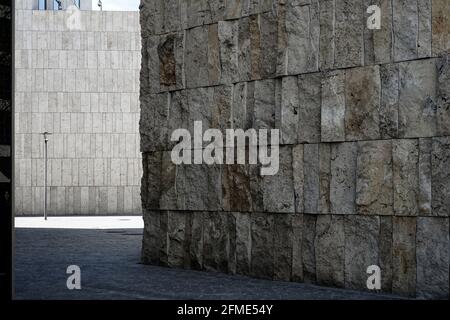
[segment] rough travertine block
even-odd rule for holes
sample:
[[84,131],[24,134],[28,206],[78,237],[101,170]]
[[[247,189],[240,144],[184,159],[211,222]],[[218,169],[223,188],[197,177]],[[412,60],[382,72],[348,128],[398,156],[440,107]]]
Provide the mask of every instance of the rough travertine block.
[[185,66],[186,88],[195,88],[209,85],[208,64],[208,26],[201,26],[186,30],[186,38],[185,55],[184,60]]
[[320,32],[319,11],[319,1],[315,0],[306,5],[298,2],[286,2],[284,21],[280,21],[282,28],[286,35],[285,45],[283,58],[287,60],[283,63],[285,71],[281,74],[298,74],[317,71],[319,63],[319,36]]
[[380,224],[379,247],[379,266],[382,271],[381,286],[381,290],[384,292],[392,292],[393,262],[393,220],[392,222],[393,217],[387,216],[380,216]]
[[450,137],[442,137],[440,138],[433,138],[431,160],[432,167],[431,169],[432,173],[431,184],[432,191],[431,195],[432,203],[432,214],[439,216],[450,216],[450,169]]
[[436,135],[436,82],[437,78],[436,63],[436,59],[428,59],[423,60],[401,63],[399,67],[400,89],[399,94],[399,136],[403,138],[424,137],[430,137]]
[[393,258],[392,262],[393,266],[393,274],[392,293],[413,296],[416,288],[416,222],[417,218],[413,217],[393,217]]
[[284,77],[282,80],[282,89],[281,112],[281,144],[293,144],[297,143],[297,133],[299,130],[299,111],[300,107],[299,92],[298,77]]
[[140,128],[141,140],[141,152],[159,151],[165,149],[168,141],[167,125],[169,108],[169,95],[164,93],[160,94],[140,96],[141,110]]
[[319,144],[319,195],[318,212],[323,214],[327,213],[331,213],[330,202],[330,191],[331,169],[331,144]]
[[317,280],[316,275],[316,264],[315,245],[316,229],[317,215],[308,215],[304,214],[303,217],[303,222],[302,245],[302,263],[304,279],[305,283],[316,283]]
[[160,243],[161,239],[160,228],[160,211],[150,211],[144,210],[143,216],[144,222],[144,229],[142,247],[142,258],[144,263],[148,263],[158,265],[160,261]]
[[418,12],[418,41],[417,45],[419,58],[431,57],[432,41],[432,0],[417,0]]
[[152,153],[147,153],[143,154],[143,175],[141,187],[142,193],[142,205],[144,209],[159,209],[160,193],[161,185],[160,187],[161,172],[162,154],[159,152],[154,152]]
[[[304,185],[303,187],[304,213],[316,214],[318,210],[319,190],[319,144],[313,144],[309,145],[304,145],[303,160]],[[298,172],[293,173],[296,177],[296,183],[301,182]],[[296,190],[299,190],[297,186]]]
[[316,73],[314,74],[309,74],[298,76],[298,83],[299,100],[298,117],[297,134],[298,143],[316,143],[320,142],[321,136],[321,73]]
[[160,37],[157,52],[158,50],[159,64],[159,79],[160,89],[165,91],[170,90],[180,89],[184,87],[184,69],[183,71],[184,63],[184,33],[176,33],[163,36]]
[[277,23],[276,16],[270,12],[268,13],[264,13],[259,16],[260,22],[260,45],[262,51],[260,57],[261,58],[260,62],[261,74],[262,78],[267,78],[275,76],[276,72],[278,50],[277,47]]
[[250,168],[246,165],[239,165],[228,165],[222,169],[222,183],[223,205],[224,210],[226,211],[253,212],[253,202],[250,181]]
[[417,1],[399,0],[393,0],[393,20],[394,52],[394,61],[402,61],[416,59],[418,56],[417,44],[418,40],[419,21]]
[[367,290],[367,275],[366,271],[369,265],[378,265],[379,257],[379,245],[380,223],[380,216],[360,216],[354,215],[345,217],[345,287],[362,290]]
[[363,13],[364,9],[360,0],[344,0],[340,1],[335,1],[335,50],[334,54],[335,58],[334,68],[342,68],[360,66],[363,64],[364,55],[363,50],[363,30],[362,25],[364,25]]
[[388,64],[380,66],[381,88],[381,101],[379,117],[380,123],[380,134],[382,138],[396,138],[398,135],[399,90],[399,73],[398,64]]
[[345,72],[341,71],[333,71],[324,75],[324,79],[322,80],[321,109],[321,138],[322,142],[330,142],[345,141]]
[[315,254],[316,264],[317,282],[321,285],[340,287],[344,287],[344,280],[345,250],[344,217],[332,215],[317,215],[315,242]]
[[437,95],[437,109],[436,113],[437,119],[437,135],[450,135],[450,55],[444,55],[437,63],[438,74]]
[[254,213],[252,216],[252,227],[251,225],[252,233],[251,264],[251,274],[258,277],[271,279],[273,278],[274,264],[274,218],[273,214]]
[[416,138],[409,140],[393,140],[393,175],[394,197],[394,211],[395,215],[400,215],[413,216],[418,215],[419,210],[418,206],[419,194],[419,165],[419,142]]
[[448,299],[449,297],[449,243],[449,218],[419,217],[417,221],[417,247],[416,251],[417,257],[417,297],[431,299]]
[[274,214],[274,270],[273,280],[282,280],[287,281],[291,280],[292,269],[293,247],[293,230],[292,221],[293,215],[289,214]]
[[293,182],[295,202],[295,213],[301,213],[305,212],[304,199],[304,185],[305,181],[304,164],[304,145],[295,145],[292,150],[292,164]]
[[343,214],[347,215],[356,213],[355,203],[356,191],[357,143],[340,143],[331,145],[331,170],[330,193],[331,214]]
[[432,214],[431,206],[432,196],[432,187],[431,183],[432,177],[432,164],[431,160],[432,142],[432,138],[424,138],[419,140],[419,159],[418,168],[419,190],[418,199],[419,215],[425,215],[427,216]]
[[295,213],[294,186],[293,182],[292,161],[292,147],[281,147],[279,151],[279,170],[277,174],[265,176],[263,179],[263,190],[264,212],[283,213]]
[[302,258],[303,250],[302,248],[303,244],[303,238],[304,220],[302,214],[296,214],[291,216],[292,228],[292,268],[291,277],[292,281],[297,281],[304,282],[303,261],[303,256]]
[[186,215],[181,212],[172,211],[168,211],[167,214],[168,218],[167,223],[168,223],[167,230],[167,265],[170,267],[176,267],[180,268],[184,267],[186,251],[185,253],[186,227]]
[[[364,29],[365,47],[365,65],[369,64],[378,63],[376,64],[388,63],[392,61],[392,43],[393,39],[392,34],[392,0],[377,0],[375,1],[365,0],[364,7],[366,8],[374,4],[379,6],[381,10],[381,29],[377,30],[370,30],[366,28]],[[368,13],[364,16],[368,19]]]
[[253,128],[257,130],[262,129],[275,129],[275,90],[276,86],[275,84],[275,80],[269,79],[268,80],[256,81],[254,84],[254,103]]
[[432,55],[435,56],[441,55],[450,52],[450,43],[449,39],[450,35],[449,31],[450,29],[450,9],[446,0],[432,0]]
[[226,84],[237,82],[239,80],[238,63],[238,36],[239,26],[238,21],[220,21],[218,24],[218,34],[220,45],[220,49],[221,83]]
[[204,212],[191,212],[187,214],[186,231],[186,239],[185,248],[186,252],[185,267],[190,268],[196,270],[202,270],[203,266],[203,255],[204,233],[203,226],[204,216]]
[[203,266],[206,271],[213,271],[228,272],[228,259],[229,237],[226,226],[228,225],[227,213],[211,212],[204,212],[203,228],[204,232],[203,255]]
[[251,243],[251,215],[247,213],[236,212],[229,215],[230,240],[229,259],[228,264],[230,273],[248,275],[250,274],[251,260],[251,250],[252,246]]
[[320,48],[319,52],[320,56],[320,70],[327,70],[333,68],[335,59],[335,27],[334,20],[335,0],[321,0],[320,3]]
[[345,116],[345,130],[346,140],[374,140],[380,138],[380,121],[379,117],[380,111],[380,100],[381,86],[379,66],[373,67],[355,68],[346,71],[345,78],[346,83],[345,90],[346,97]]
[[392,140],[380,141],[358,142],[357,172],[356,193],[356,206],[358,214],[383,215],[393,215],[393,194],[392,163]]

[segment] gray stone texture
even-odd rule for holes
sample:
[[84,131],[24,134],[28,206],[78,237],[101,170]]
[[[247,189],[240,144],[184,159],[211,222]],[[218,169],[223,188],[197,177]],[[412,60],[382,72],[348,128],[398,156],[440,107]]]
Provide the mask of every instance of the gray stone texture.
[[[450,182],[450,133],[448,35],[449,8],[445,0],[303,0],[297,1],[207,0],[162,2],[147,0],[141,10],[142,33],[141,104],[140,134],[143,157],[142,202],[144,206],[146,227],[142,254],[146,263],[248,275],[263,278],[367,290],[367,266],[378,265],[381,269],[381,291],[427,299],[448,297],[448,229]],[[173,165],[169,153],[176,142],[168,140],[173,129],[184,128],[193,133],[193,121],[201,121],[204,129],[280,129],[279,172],[272,176],[261,176],[261,164]],[[374,4],[381,7],[381,30],[367,29],[367,7]],[[102,189],[97,192],[102,207],[108,207],[111,194],[118,194],[117,203],[126,201],[125,191]],[[55,162],[52,166],[57,182],[66,180],[71,164]],[[78,208],[84,190],[77,190],[70,195],[71,207]],[[81,162],[73,165],[89,172],[102,165]],[[41,146],[28,145],[24,139],[22,152],[38,153]],[[22,129],[35,124],[25,117],[18,120]],[[22,161],[19,168],[33,167],[38,164]],[[52,191],[56,198],[61,191],[56,186]],[[76,122],[69,117],[59,124]],[[31,203],[35,206],[39,199],[36,194]],[[33,99],[23,96],[23,103]],[[29,178],[19,173],[23,182]],[[174,21],[166,21],[171,14]]]

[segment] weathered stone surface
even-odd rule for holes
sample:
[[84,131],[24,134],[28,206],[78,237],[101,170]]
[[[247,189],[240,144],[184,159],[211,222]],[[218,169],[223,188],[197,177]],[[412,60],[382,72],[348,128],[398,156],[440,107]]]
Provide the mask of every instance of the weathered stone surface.
[[155,93],[160,92],[161,86],[160,88],[159,54],[158,56],[159,36],[152,36],[145,39],[142,44],[143,46],[143,55],[142,66],[146,69],[142,69],[148,71],[143,75],[146,77],[145,82],[148,86],[145,91],[149,90],[149,93]]
[[176,174],[177,170],[176,165],[174,165],[171,159],[171,152],[162,152],[161,161],[161,167],[153,169],[156,170],[160,170],[160,191],[159,208],[162,210],[176,210],[180,207],[178,195],[177,197]]
[[227,213],[213,212],[205,212],[203,222],[204,237],[203,250],[203,268],[208,271],[228,272],[228,261],[229,235],[226,227],[228,224]]
[[184,33],[175,33],[161,36],[158,47],[159,67],[159,74],[160,90],[164,91],[171,90],[175,90],[184,88]]
[[159,202],[161,191],[161,187],[160,183],[161,175],[162,155],[161,152],[152,152],[143,154],[143,176],[141,186],[142,200],[142,204],[143,208],[150,210],[155,209],[159,209]]
[[315,242],[316,271],[317,275],[317,282],[321,285],[341,287],[344,287],[344,267],[345,251],[344,216],[328,215],[317,215]]
[[319,144],[319,192],[318,213],[326,214],[331,212],[330,203],[330,191],[331,169],[331,144]]
[[303,282],[304,278],[303,267],[303,257],[302,259],[303,251],[303,227],[304,229],[303,214],[296,214],[291,216],[292,228],[292,265],[291,280],[296,281]]
[[168,235],[169,225],[169,212],[167,211],[161,211],[160,214],[160,252],[159,250],[160,264],[163,266],[168,266],[169,248],[169,239]]
[[254,213],[252,216],[252,237],[251,260],[251,274],[258,277],[271,279],[273,278],[274,264],[274,240],[273,236],[274,228],[274,218],[273,214],[268,214]]
[[419,175],[418,169],[419,157],[419,141],[416,139],[406,140],[400,139],[402,140],[393,140],[393,175],[394,197],[394,211],[395,215],[400,215],[413,216],[418,215]]
[[305,209],[304,204],[304,180],[305,182],[304,173],[304,145],[295,145],[292,150],[292,162],[293,180],[295,203],[295,213],[303,213]]
[[268,13],[264,13],[259,16],[260,22],[260,43],[262,51],[263,51],[260,56],[261,58],[260,62],[261,74],[262,78],[267,78],[272,77],[276,75],[277,57],[278,54],[277,49],[277,20],[275,15],[270,12]]
[[248,275],[250,274],[251,262],[251,215],[248,213],[236,212],[229,215],[229,226],[234,230],[230,234],[230,247],[229,272],[234,273]]
[[335,2],[335,62],[334,67],[339,68],[362,66],[364,57],[363,50],[363,28],[360,26],[364,23],[363,14],[362,1],[358,0],[344,0]]
[[367,286],[366,282],[368,276],[366,272],[367,268],[372,265],[378,265],[379,257],[379,245],[380,223],[380,216],[362,216],[354,215],[345,217],[345,287],[362,290],[367,290]]
[[[298,74],[317,71],[319,62],[319,36],[320,32],[319,11],[319,1],[315,0],[306,4],[297,2],[288,1],[285,6],[286,8],[285,19],[282,23],[286,34],[286,44],[284,58],[287,61],[284,63],[287,74]],[[286,74],[284,71],[282,74]]]
[[[363,8],[367,8],[371,5],[377,5],[381,10],[381,29],[372,30],[365,28],[363,29],[364,37],[364,65],[388,63],[392,61],[392,0],[364,0],[363,4]],[[371,14],[365,13],[364,18],[368,19]],[[363,22],[364,27],[365,22]]]
[[412,296],[415,292],[416,286],[416,217],[393,217],[393,276],[392,289],[393,293]]
[[239,78],[238,65],[238,36],[239,26],[238,21],[220,21],[218,24],[218,33],[220,45],[220,49],[221,83],[226,84],[237,82]]
[[438,74],[437,97],[437,134],[443,136],[450,135],[450,55],[444,55],[437,63]]
[[419,217],[417,221],[417,248],[416,252],[417,256],[417,297],[429,299],[449,299],[449,233],[449,222],[448,218]]
[[320,58],[320,70],[327,70],[333,68],[335,59],[335,28],[334,19],[335,1],[331,0],[321,0],[320,3],[320,48],[319,52]]
[[355,203],[356,191],[356,178],[357,156],[357,143],[347,143],[333,144],[331,147],[331,170],[330,193],[331,214],[343,214],[348,215],[356,213]]
[[281,144],[295,144],[297,141],[297,133],[299,129],[299,106],[300,108],[299,92],[298,77],[284,77],[282,80],[282,91],[281,114]]
[[357,211],[359,214],[380,215],[393,215],[393,194],[392,163],[392,141],[378,141],[358,142],[357,172],[356,193],[356,201]]
[[182,165],[178,167],[176,177],[176,185],[179,207],[180,210],[213,211],[222,209],[221,168],[216,165],[210,166],[205,164],[197,165],[193,164],[191,165]]
[[345,124],[345,128],[346,140],[372,140],[380,138],[380,127],[379,123],[381,86],[379,66],[370,67],[356,68],[346,71],[345,79],[346,83],[345,90],[346,95]]
[[168,113],[169,95],[165,93],[160,94],[150,95],[140,97],[141,105],[140,131],[141,137],[141,146],[140,148],[141,152],[160,151],[165,149],[168,140],[167,129],[167,124],[169,120]]
[[201,26],[190,29],[186,31],[186,38],[185,55],[184,60],[185,66],[186,88],[195,88],[203,86],[208,86],[209,82],[208,67],[208,27],[204,26]]
[[186,228],[186,214],[181,212],[173,211],[168,211],[167,243],[168,260],[167,265],[170,267],[174,267],[183,268],[185,261],[185,244],[186,236],[185,238]]
[[396,138],[398,135],[398,119],[399,97],[399,73],[398,64],[388,64],[380,66],[381,86],[381,101],[379,118],[380,122],[380,134],[382,138]]
[[419,215],[431,215],[432,211],[431,209],[432,189],[431,183],[432,177],[432,165],[431,161],[432,139],[430,138],[419,139],[419,162],[418,166],[419,184],[418,205],[419,209]]
[[204,232],[203,228],[204,212],[190,212],[185,214],[187,219],[186,224],[186,239],[185,248],[186,252],[185,263],[185,267],[196,270],[203,270],[203,254]]
[[314,74],[310,74],[302,75],[298,77],[299,106],[298,111],[298,121],[297,130],[298,134],[297,139],[299,143],[316,143],[320,142],[321,136],[321,73],[316,73]]
[[250,170],[248,166],[235,164],[236,165],[228,165],[222,168],[222,184],[223,206],[224,210],[226,211],[253,212],[253,203],[250,182]]
[[163,30],[163,23],[164,1],[162,0],[158,0],[154,1],[144,1],[141,3],[140,14],[140,19],[141,31],[143,38],[147,37],[147,36],[161,33]]
[[274,217],[274,272],[273,279],[287,281],[291,280],[292,268],[293,246],[293,239],[292,214],[275,214]]
[[393,19],[394,51],[394,61],[402,61],[414,59],[418,57],[417,47],[419,26],[418,15],[418,7],[416,1],[412,2],[407,0],[397,0],[393,2]]
[[164,5],[164,12],[163,16],[164,24],[164,31],[167,32],[176,31],[180,29],[181,27],[181,19],[182,21],[180,14],[181,13],[180,6],[181,4],[179,0],[165,0],[163,1]]
[[322,142],[330,142],[345,141],[345,71],[333,71],[324,75],[324,79],[322,81],[322,104],[321,108],[322,112],[321,121],[321,138]]
[[273,175],[264,176],[263,180],[264,186],[264,191],[263,195],[264,203],[264,212],[283,213],[295,213],[294,185],[293,181],[292,162],[292,147],[281,147],[279,151],[279,170],[277,174]]
[[399,65],[400,82],[399,103],[399,136],[407,138],[420,137],[430,137],[436,135],[436,87],[437,73],[434,59],[421,60],[403,63]]
[[380,224],[379,247],[379,265],[382,273],[381,282],[381,290],[384,292],[392,292],[393,263],[393,258],[392,254],[393,246],[393,226],[392,217],[388,216],[380,216]]
[[257,130],[264,129],[275,129],[275,80],[269,79],[267,80],[256,81],[254,84],[254,119],[253,128]]
[[144,229],[142,247],[142,259],[144,263],[151,264],[159,265],[160,259],[160,245],[161,241],[160,226],[160,211],[152,211],[144,210],[143,214],[144,224]]
[[418,57],[421,58],[431,57],[432,37],[432,0],[417,0],[418,12],[418,41],[417,45],[418,49]]
[[214,23],[222,19],[225,13],[225,0],[193,0],[191,1],[181,1],[181,4],[185,6],[182,11],[186,12],[185,13],[185,28],[190,28],[201,25]]
[[317,215],[303,215],[302,249],[302,262],[304,281],[307,283],[316,283],[316,264],[315,245],[316,229],[316,225]]
[[450,216],[450,196],[449,198],[450,190],[450,137],[442,137],[440,138],[433,138],[431,159],[432,167],[432,179],[431,183],[432,191],[432,211],[433,215],[442,216]]
[[218,24],[212,24],[208,26],[208,75],[209,85],[214,85],[220,82],[221,73],[220,54],[220,48],[219,35]]
[[319,161],[319,144],[305,144],[304,147],[304,154],[303,152],[304,160],[304,172],[304,186],[303,190],[304,194],[304,213],[316,214],[318,209],[319,195],[319,168],[320,170]]
[[238,77],[240,81],[248,81],[252,79],[252,40],[250,28],[251,24],[251,17],[246,17],[239,20],[238,23]]
[[450,9],[446,0],[432,0],[432,55],[435,56],[441,55],[445,53],[450,53],[450,47]]

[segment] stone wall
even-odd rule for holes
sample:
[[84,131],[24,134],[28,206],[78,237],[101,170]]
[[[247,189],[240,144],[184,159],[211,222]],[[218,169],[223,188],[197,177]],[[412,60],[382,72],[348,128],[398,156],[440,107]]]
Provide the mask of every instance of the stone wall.
[[32,10],[33,0],[16,1],[15,60],[15,138],[16,176],[15,203],[16,215],[42,215],[44,208],[44,141],[41,133],[46,131],[54,133],[49,138],[49,215],[92,215],[141,214],[140,183],[142,172],[142,163],[139,147],[138,125],[139,121],[139,77],[141,40],[140,42],[139,12],[59,11],[42,11]]
[[[271,279],[315,283],[321,285],[366,290],[367,266],[376,265],[381,267],[382,291],[425,298],[447,298],[449,293],[450,133],[450,77],[449,50],[450,10],[447,0],[377,0],[267,0],[253,1],[223,0],[173,1],[143,0],[141,9],[142,56],[141,83],[141,149],[143,156],[142,196],[145,225],[142,256],[144,262],[166,266],[242,274]],[[276,128],[281,130],[280,170],[276,176],[260,176],[256,165],[174,165],[169,155],[174,143],[168,139],[175,128],[191,128],[195,120],[201,120],[204,128]],[[377,3],[382,9],[382,30],[368,30],[366,8]]]

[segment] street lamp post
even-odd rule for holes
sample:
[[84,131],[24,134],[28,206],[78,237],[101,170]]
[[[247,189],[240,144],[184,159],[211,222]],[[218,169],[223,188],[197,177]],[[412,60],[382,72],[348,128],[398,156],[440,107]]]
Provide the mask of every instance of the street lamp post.
[[45,132],[41,134],[44,136],[44,151],[45,163],[44,190],[44,217],[46,221],[47,219],[47,201],[48,197],[47,194],[47,190],[48,162],[48,136],[52,134],[48,132]]

